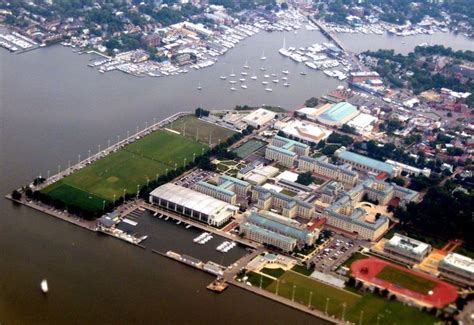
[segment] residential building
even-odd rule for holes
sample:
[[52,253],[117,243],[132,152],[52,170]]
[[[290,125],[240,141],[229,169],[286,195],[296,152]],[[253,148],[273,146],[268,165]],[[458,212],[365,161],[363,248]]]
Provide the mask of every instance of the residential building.
[[220,184],[216,185],[202,181],[196,182],[194,189],[202,193],[231,204],[237,204],[237,196],[247,197],[246,196],[249,191],[251,187],[250,183],[240,180],[236,178],[225,175],[221,175],[219,178],[219,183]]

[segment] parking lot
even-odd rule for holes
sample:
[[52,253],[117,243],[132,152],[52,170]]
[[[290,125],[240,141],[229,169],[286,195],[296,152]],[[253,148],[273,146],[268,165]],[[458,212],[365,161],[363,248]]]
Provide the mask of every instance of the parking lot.
[[321,250],[318,254],[314,256],[312,260],[315,264],[315,268],[319,271],[324,272],[329,272],[336,269],[337,267],[350,257],[353,253],[359,249],[360,245],[354,240],[345,237],[341,235],[335,235],[331,241],[327,244],[325,248]]
[[188,188],[192,188],[197,182],[201,181],[205,181],[209,179],[218,175],[217,173],[200,169],[196,169],[190,173],[186,174],[185,175],[174,182],[177,186],[178,185]]

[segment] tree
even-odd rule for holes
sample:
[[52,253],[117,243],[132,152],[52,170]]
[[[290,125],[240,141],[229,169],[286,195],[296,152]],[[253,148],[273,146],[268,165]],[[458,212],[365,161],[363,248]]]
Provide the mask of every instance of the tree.
[[286,2],[282,2],[280,6],[281,10],[288,10],[288,4]]
[[22,194],[17,190],[14,190],[11,195],[11,197],[15,200],[20,200],[22,198]]
[[309,98],[309,99],[305,101],[304,105],[307,107],[316,107],[319,103],[319,102],[318,98],[314,97],[313,97]]
[[306,186],[310,184],[314,181],[314,177],[313,177],[311,172],[305,172],[303,173],[298,175],[296,182],[303,185],[307,185]]

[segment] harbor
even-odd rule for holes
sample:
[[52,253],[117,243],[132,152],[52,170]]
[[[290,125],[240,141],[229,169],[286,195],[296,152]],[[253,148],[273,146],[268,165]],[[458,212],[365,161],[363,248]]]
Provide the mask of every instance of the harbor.
[[[0,158],[3,165],[1,179],[5,193],[41,174],[56,170],[58,163],[65,167],[69,160],[75,162],[79,152],[83,158],[100,143],[105,149],[108,139],[125,138],[128,130],[134,131],[138,123],[141,128],[156,115],[157,120],[181,111],[194,109],[197,104],[207,108],[233,107],[238,104],[272,104],[292,108],[311,96],[325,93],[324,82],[338,82],[335,78],[328,79],[322,74],[311,74],[299,76],[300,66],[281,56],[278,52],[284,37],[296,47],[326,42],[324,38],[318,38],[319,32],[308,32],[302,29],[296,35],[292,32],[272,33],[268,42],[262,40],[260,33],[242,42],[213,66],[173,78],[135,79],[120,73],[100,74],[86,67],[89,61],[86,55],[79,56],[67,48],[56,46],[19,55],[11,55],[5,50],[0,52],[5,74],[3,105],[5,122],[1,141],[5,154]],[[67,315],[74,315],[82,322],[137,322],[152,323],[167,320],[177,322],[189,320],[189,315],[183,315],[181,304],[192,304],[196,307],[191,316],[199,322],[247,322],[304,323],[327,324],[321,320],[250,292],[260,289],[241,284],[243,291],[231,285],[219,298],[205,288],[215,277],[150,253],[150,238],[142,241],[149,249],[138,249],[108,236],[99,236],[93,232],[80,231],[75,227],[56,218],[49,218],[34,210],[21,208],[5,200],[0,203],[3,212],[1,238],[7,262],[2,269],[2,289],[5,295],[16,297],[0,307],[5,322],[67,322]],[[228,92],[228,84],[219,80],[219,76],[232,70],[238,73],[247,59],[249,66],[259,66],[262,49],[253,49],[253,41],[263,44],[267,65],[290,72],[292,96],[279,92],[268,93],[262,90],[246,89],[248,99],[242,100],[241,94]],[[361,46],[380,47],[382,41],[407,50],[420,43],[417,37],[431,38],[433,43],[440,42],[435,34],[406,37],[406,45],[396,44],[392,38],[379,35],[349,34],[340,36],[360,37],[354,42]],[[234,250],[224,254],[215,250],[224,238],[211,247],[212,240],[202,247],[216,254],[216,263],[223,256],[229,256]],[[47,301],[37,288],[43,277],[48,279],[51,289]],[[201,247],[192,240],[205,230],[196,229],[185,240],[187,246]],[[243,305],[253,305],[257,312],[243,314],[236,307],[236,301]],[[164,224],[186,231],[186,225],[167,220]],[[211,315],[204,311],[211,303],[217,311]],[[201,92],[194,91],[200,81],[203,88]],[[64,91],[64,84],[73,87],[73,91]],[[15,90],[11,85],[23,85],[22,90]],[[453,43],[464,40],[459,37],[451,39]],[[38,291],[36,295],[31,292],[32,286]],[[346,42],[351,49],[355,43]],[[183,96],[175,97],[177,91]],[[148,292],[144,299],[144,289]],[[158,304],[160,312],[155,312]]]

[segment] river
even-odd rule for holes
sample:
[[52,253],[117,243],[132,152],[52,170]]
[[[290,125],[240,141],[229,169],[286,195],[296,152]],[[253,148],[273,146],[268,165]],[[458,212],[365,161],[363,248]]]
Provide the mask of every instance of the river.
[[[330,79],[320,72],[309,71],[307,76],[300,76],[301,67],[277,53],[285,37],[288,46],[307,46],[313,43],[326,41],[319,32],[301,30],[297,33],[261,33],[241,43],[211,68],[174,77],[162,78],[137,78],[118,72],[101,74],[87,66],[89,57],[75,54],[71,49],[55,46],[18,55],[0,49],[0,191],[2,195],[30,181],[39,174],[56,171],[59,165],[66,167],[69,161],[76,161],[78,153],[85,157],[88,149],[96,150],[98,144],[105,146],[107,141],[145,124],[183,110],[193,110],[198,106],[213,109],[231,108],[238,104],[258,105],[262,104],[277,105],[291,109],[299,106],[307,98],[320,95],[340,84],[334,79]],[[25,323],[210,323],[304,323],[321,324],[325,322],[236,288],[230,288],[220,296],[205,290],[212,277],[167,259],[109,237],[95,234],[24,207],[17,206],[0,198],[0,322],[4,324]],[[275,86],[272,93],[267,93],[258,81],[254,86],[248,81],[249,89],[230,92],[228,83],[219,79],[221,74],[239,73],[246,60],[251,67],[250,73],[265,65],[270,73],[288,69],[291,87]],[[342,35],[347,46],[356,50],[396,44],[386,36],[364,35]],[[40,293],[39,284],[42,278],[48,278],[50,293],[45,297]],[[443,41],[455,36],[442,34],[431,37],[434,42]],[[473,43],[463,38],[457,43],[460,48],[468,48]],[[260,60],[263,50],[268,58],[264,63]],[[398,41],[418,43],[407,38]],[[204,90],[195,90],[199,82]]]

